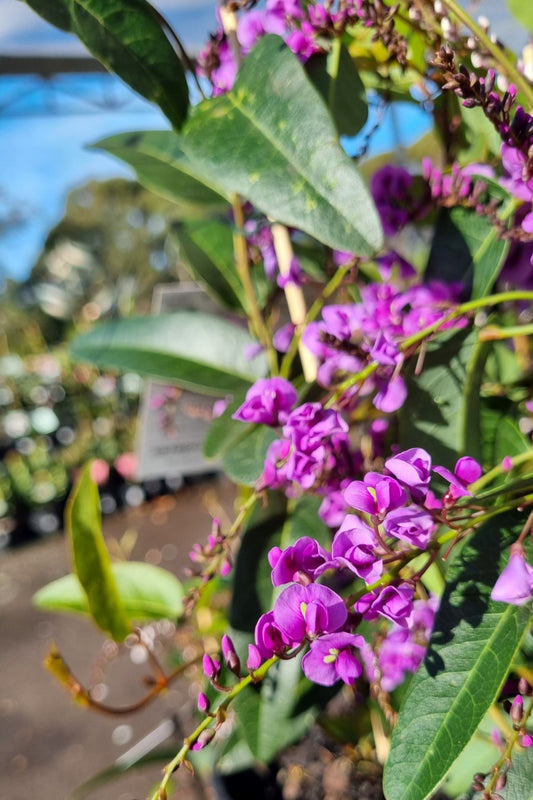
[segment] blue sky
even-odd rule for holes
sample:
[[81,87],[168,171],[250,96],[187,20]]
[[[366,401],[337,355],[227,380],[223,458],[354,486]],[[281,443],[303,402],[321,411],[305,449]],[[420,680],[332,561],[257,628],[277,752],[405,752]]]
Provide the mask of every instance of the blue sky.
[[[40,250],[47,232],[61,218],[67,193],[76,186],[90,179],[103,179],[115,176],[131,176],[131,172],[107,155],[87,150],[85,146],[105,136],[122,131],[168,127],[168,123],[157,109],[134,95],[115,78],[104,75],[64,76],[55,81],[55,95],[40,81],[32,77],[0,77],[0,209],[6,204],[26,220],[23,225],[3,234],[0,240],[0,279],[6,275],[19,279],[27,276]],[[49,54],[81,54],[85,51],[76,38],[58,31],[43,21],[20,0],[0,0],[0,55]],[[191,51],[199,50],[215,26],[214,0],[156,0],[155,4],[164,13]],[[395,111],[397,126],[387,119],[372,142],[373,153],[412,143],[423,131],[427,121],[417,108],[407,105]],[[83,98],[101,99],[110,93],[116,101],[124,101],[121,110],[96,112]],[[503,0],[485,0],[479,10],[497,14],[501,26],[506,24]],[[55,97],[59,113],[51,113],[46,104]],[[397,142],[395,130],[400,127],[402,140]]]

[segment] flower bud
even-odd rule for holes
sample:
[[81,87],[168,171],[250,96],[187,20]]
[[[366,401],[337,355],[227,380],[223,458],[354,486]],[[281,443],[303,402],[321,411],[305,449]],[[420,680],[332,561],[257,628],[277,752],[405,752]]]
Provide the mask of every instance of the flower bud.
[[200,733],[196,742],[192,745],[191,750],[196,751],[201,750],[211,742],[215,735],[215,731],[211,728],[207,728]]
[[528,733],[524,733],[521,737],[520,742],[521,746],[525,748],[529,748],[529,747],[533,746],[533,737]]
[[204,654],[202,662],[203,668],[204,673],[208,680],[214,680],[218,678],[220,674],[220,663],[216,659],[212,659],[208,654]]
[[238,676],[240,673],[240,662],[233,643],[231,639],[228,635],[223,635],[221,643],[223,655],[227,665],[231,672],[232,672]]
[[523,715],[523,700],[521,696],[517,695],[514,699],[510,711],[510,716],[515,726],[519,725],[522,719]]
[[198,696],[198,700],[197,702],[198,708],[200,712],[205,714],[209,713],[210,707],[210,701],[208,697],[204,693],[200,692]]
[[263,660],[260,652],[257,646],[253,644],[248,644],[248,658],[246,664],[247,669],[251,672],[258,669],[261,665]]

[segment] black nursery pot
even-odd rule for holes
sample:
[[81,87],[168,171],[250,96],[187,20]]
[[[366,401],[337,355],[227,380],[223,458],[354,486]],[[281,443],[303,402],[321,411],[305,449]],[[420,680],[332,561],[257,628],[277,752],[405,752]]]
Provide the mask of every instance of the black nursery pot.
[[262,769],[261,771],[250,769],[228,774],[222,774],[216,771],[213,775],[213,786],[217,800],[255,800],[283,800],[281,791],[276,779],[278,769],[276,765]]

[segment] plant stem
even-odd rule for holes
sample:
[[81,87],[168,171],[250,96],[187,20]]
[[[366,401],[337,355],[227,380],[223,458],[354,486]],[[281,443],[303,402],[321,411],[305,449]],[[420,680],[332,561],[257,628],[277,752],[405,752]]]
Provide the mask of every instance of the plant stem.
[[533,109],[533,88],[527,79],[520,72],[497,43],[493,42],[490,38],[474,21],[466,11],[459,6],[456,0],[442,0],[442,3],[469,29],[492,56],[496,62],[511,81],[516,85],[527,100],[530,109]]
[[175,770],[184,762],[189,751],[202,732],[216,722],[219,714],[227,709],[232,700],[242,692],[250,684],[262,681],[271,667],[279,661],[278,656],[273,656],[262,664],[259,668],[243,678],[237,683],[212,712],[212,714],[204,718],[191,735],[185,738],[183,745],[174,758],[164,767],[164,776],[160,784],[152,795],[150,800],[167,800],[166,790],[171,777]]
[[264,322],[257,300],[250,272],[246,241],[242,232],[244,228],[244,215],[241,201],[239,195],[234,195],[231,200],[236,228],[234,232],[234,246],[237,271],[245,292],[248,303],[248,310],[252,331],[266,351],[272,376],[279,372],[276,353],[271,343],[271,338]]

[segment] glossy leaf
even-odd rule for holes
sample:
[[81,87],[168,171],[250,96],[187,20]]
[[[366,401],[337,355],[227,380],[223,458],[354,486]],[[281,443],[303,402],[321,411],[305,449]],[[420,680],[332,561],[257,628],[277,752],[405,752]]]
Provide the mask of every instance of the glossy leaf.
[[179,134],[174,131],[164,131],[138,131],[119,134],[98,141],[92,147],[104,150],[133,167],[140,183],[147,188],[173,202],[180,214],[188,217],[227,207],[227,201],[217,192],[216,188],[203,181],[193,168],[183,151]]
[[362,255],[371,254],[380,249],[383,240],[380,222],[370,196],[356,168],[340,146],[334,124],[321,98],[307,77],[301,64],[278,36],[267,35],[259,41],[244,62],[232,91],[196,107],[185,128],[182,143],[184,150],[201,174],[207,175],[227,193],[239,193],[262,211],[284,224],[294,226],[334,248],[352,251]]
[[95,57],[111,71],[115,73],[145,98],[157,104],[176,128],[181,127],[187,115],[189,101],[186,77],[181,62],[169,41],[151,5],[144,0],[70,0],[69,5],[72,29]]
[[134,371],[144,375],[169,381],[185,388],[204,393],[222,395],[248,388],[251,383],[267,373],[266,357],[260,355],[251,361],[246,358],[246,347],[255,343],[245,329],[219,317],[199,312],[179,311],[171,314],[123,319],[103,324],[74,340],[72,347],[72,356],[103,366]]
[[263,471],[266,454],[270,445],[278,436],[276,431],[263,425],[259,425],[254,428],[246,438],[238,442],[224,455],[222,463],[226,473],[234,482],[247,486],[254,486]]
[[486,346],[478,341],[478,332],[465,329],[441,334],[428,345],[421,374],[415,377],[413,362],[405,373],[409,392],[409,402],[405,404],[400,413],[399,443],[402,449],[413,447],[424,447],[432,456],[433,462],[453,469],[458,455],[469,455],[477,459],[481,457],[480,387],[487,350]]
[[97,485],[91,480],[89,463],[83,470],[68,502],[65,516],[67,529],[72,552],[74,571],[87,597],[87,604],[91,615],[96,624],[116,641],[122,642],[133,629],[125,608],[121,600],[102,533],[100,504]]
[[[181,616],[183,609],[182,603],[184,591],[181,584],[173,574],[157,566],[141,562],[125,562],[111,565],[111,569],[121,601],[127,614],[135,621],[166,618],[171,619]],[[39,590],[34,597],[34,602],[39,608],[46,610],[80,614],[90,614],[87,598],[75,574],[70,574],[54,581]]]
[[207,221],[178,223],[173,226],[172,232],[179,246],[179,255],[182,256],[193,278],[203,285],[207,292],[226,308],[242,312],[246,304],[246,297],[235,266],[233,234],[227,221],[209,220]]
[[305,68],[310,79],[321,95],[332,115],[339,135],[354,136],[361,130],[368,118],[368,109],[365,89],[354,63],[346,47],[341,44],[338,56],[338,64],[335,64],[336,48],[328,55],[319,54],[311,57],[306,63]]
[[496,517],[484,524],[464,545],[449,568],[447,588],[444,593],[424,662],[412,680],[392,737],[391,750],[384,777],[384,789],[387,800],[425,800],[430,797],[474,734],[483,718],[498,695],[530,620],[530,608],[511,606],[491,600],[490,592],[508,557],[508,547],[518,536],[524,523],[524,514],[513,512]]
[[450,209],[443,209],[440,214],[426,270],[426,278],[437,279],[448,281],[461,281],[467,284],[472,283],[471,299],[483,298],[489,293],[502,268],[509,246],[507,242],[498,238],[496,230],[488,218],[477,214],[474,210],[457,207]]
[[71,16],[69,8],[69,0],[25,0],[26,3],[39,15],[52,25],[67,32],[72,32]]

